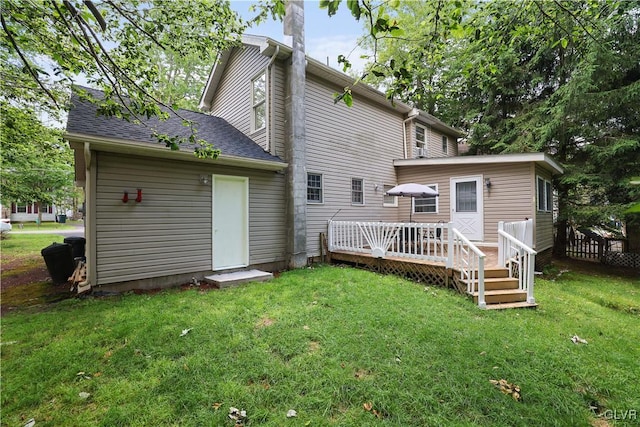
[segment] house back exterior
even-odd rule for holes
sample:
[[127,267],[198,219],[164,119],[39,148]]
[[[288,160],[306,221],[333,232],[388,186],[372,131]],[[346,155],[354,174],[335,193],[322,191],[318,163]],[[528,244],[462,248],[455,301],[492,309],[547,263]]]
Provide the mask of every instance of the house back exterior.
[[[288,128],[293,116],[291,93],[291,47],[264,37],[245,36],[243,45],[224,52],[214,66],[200,103],[205,114],[189,113],[202,125],[198,134],[223,150],[218,160],[197,159],[188,151],[172,152],[153,143],[149,135],[113,118],[96,117],[90,106],[77,100],[70,114],[66,137],[75,151],[77,183],[85,187],[87,204],[86,223],[88,277],[92,285],[118,289],[171,286],[214,271],[230,271],[251,267],[273,271],[295,266],[294,258],[311,262],[321,256],[321,236],[330,220],[403,222],[411,218],[417,222],[453,222],[473,241],[486,245],[497,245],[497,222],[534,219],[534,246],[542,263],[552,247],[553,227],[550,181],[563,170],[548,155],[537,153],[502,156],[458,156],[458,140],[463,134],[432,116],[399,102],[391,103],[379,92],[363,84],[353,85],[353,107],[333,102],[334,95],[353,83],[353,79],[308,57],[304,73],[304,164],[303,194],[291,188],[292,135]],[[441,196],[416,200],[384,195],[391,187],[410,181],[433,186]],[[303,236],[295,233],[296,221],[303,221]],[[302,204],[290,203],[294,197],[302,198]]]

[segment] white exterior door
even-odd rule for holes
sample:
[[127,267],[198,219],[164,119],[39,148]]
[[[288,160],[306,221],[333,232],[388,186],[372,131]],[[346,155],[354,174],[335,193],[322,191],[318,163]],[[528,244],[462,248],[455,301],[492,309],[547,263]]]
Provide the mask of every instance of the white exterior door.
[[451,178],[451,220],[455,228],[471,241],[483,241],[483,197],[482,176],[474,176],[472,177],[465,177]]
[[213,175],[212,183],[213,217],[212,229],[213,233],[213,270],[220,270],[247,266],[249,262],[248,220],[249,216],[248,209],[249,205],[248,194],[248,177]]

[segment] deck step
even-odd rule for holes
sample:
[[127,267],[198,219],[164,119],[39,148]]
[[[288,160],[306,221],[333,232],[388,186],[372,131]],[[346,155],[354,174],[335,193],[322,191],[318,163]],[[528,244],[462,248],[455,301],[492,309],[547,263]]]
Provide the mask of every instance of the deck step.
[[529,303],[525,301],[525,302],[502,303],[492,304],[487,304],[486,309],[489,310],[499,310],[503,309],[522,308],[530,308],[535,309],[538,305],[534,303]]
[[495,267],[485,267],[484,273],[485,277],[485,279],[488,278],[508,278],[509,276],[509,271],[507,268]]
[[[517,278],[485,278],[485,291],[492,290],[515,289],[519,289],[519,282]],[[472,287],[473,291],[478,291],[477,279]]]
[[[488,304],[508,303],[517,302],[521,302],[526,301],[527,295],[527,291],[522,291],[518,289],[508,289],[504,290],[488,290],[484,292],[485,298],[485,302]],[[478,292],[474,292],[470,295],[472,295],[475,303],[479,302],[478,301]]]
[[249,270],[217,274],[204,277],[206,282],[214,285],[221,289],[236,286],[243,283],[252,282],[262,282],[270,280],[273,278],[273,274],[271,273],[253,269],[255,270]]

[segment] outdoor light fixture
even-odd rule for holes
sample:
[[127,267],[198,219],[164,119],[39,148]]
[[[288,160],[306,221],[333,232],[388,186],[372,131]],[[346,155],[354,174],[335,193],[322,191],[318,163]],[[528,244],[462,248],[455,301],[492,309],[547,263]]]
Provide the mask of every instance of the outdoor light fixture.
[[490,189],[492,184],[490,180],[490,178],[485,178],[485,185],[487,189]]
[[206,175],[201,175],[199,179],[200,179],[200,183],[205,185],[209,183],[209,177]]

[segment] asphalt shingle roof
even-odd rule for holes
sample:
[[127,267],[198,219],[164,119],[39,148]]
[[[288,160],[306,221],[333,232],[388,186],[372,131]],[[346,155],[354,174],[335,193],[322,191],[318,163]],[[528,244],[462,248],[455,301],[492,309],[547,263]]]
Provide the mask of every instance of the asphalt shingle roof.
[[[189,127],[183,126],[183,119],[170,112],[170,117],[163,121],[153,118],[143,121],[147,126],[130,122],[116,117],[109,117],[97,114],[97,106],[91,102],[83,100],[75,93],[71,96],[71,106],[68,117],[66,131],[70,133],[97,137],[112,138],[135,142],[153,143],[157,146],[161,146],[157,139],[153,137],[153,130],[172,136],[188,137],[191,131]],[[280,158],[272,155],[264,150],[250,138],[222,118],[187,110],[177,110],[183,118],[194,122],[197,130],[197,138],[205,140],[216,148],[221,150],[222,155],[238,156],[249,159],[282,162]],[[103,92],[79,86],[97,99],[102,99]],[[193,146],[181,146],[181,149],[193,150]]]

